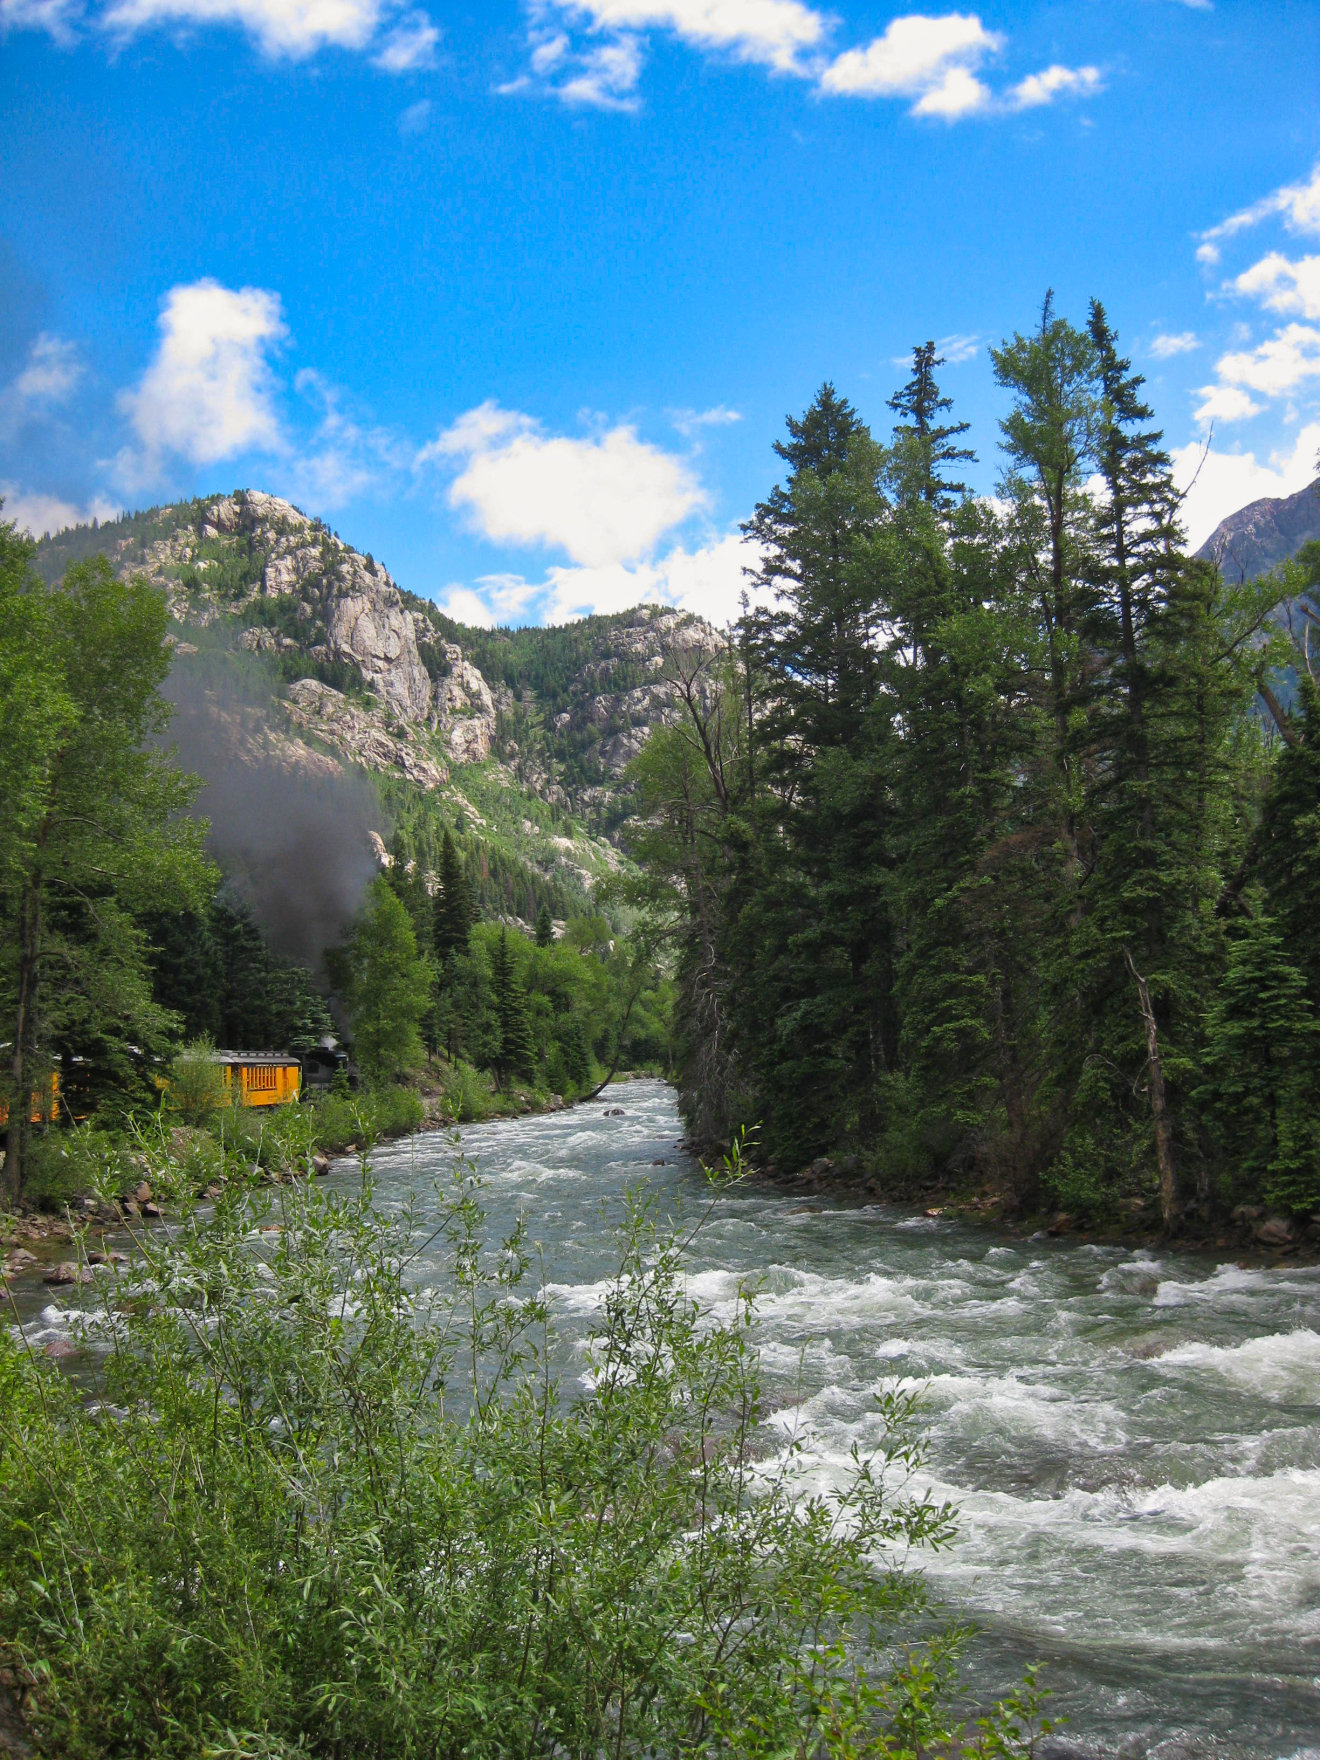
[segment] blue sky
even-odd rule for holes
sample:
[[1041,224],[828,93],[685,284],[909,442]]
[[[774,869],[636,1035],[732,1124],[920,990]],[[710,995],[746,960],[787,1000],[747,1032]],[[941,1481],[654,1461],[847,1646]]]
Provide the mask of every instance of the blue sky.
[[933,336],[948,357],[942,377],[981,452],[975,486],[994,488],[999,413],[986,345],[1032,322],[1047,284],[1078,322],[1096,293],[1143,371],[1185,480],[1214,433],[1187,509],[1194,541],[1237,505],[1309,482],[1320,450],[1320,0],[1099,0],[902,9],[778,0],[516,0],[447,9],[405,0],[0,0],[0,478],[9,513],[37,532],[79,516],[240,485],[283,493],[386,563],[400,583],[471,619],[540,622],[655,598],[729,616],[746,558],[735,529],[777,475],[771,441],[828,377],[883,434],[910,345]]

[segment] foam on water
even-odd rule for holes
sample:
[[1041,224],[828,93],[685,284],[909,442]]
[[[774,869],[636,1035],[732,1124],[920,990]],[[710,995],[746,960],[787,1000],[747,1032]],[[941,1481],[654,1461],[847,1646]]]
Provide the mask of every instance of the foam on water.
[[[960,1539],[924,1567],[950,1611],[979,1623],[966,1660],[974,1703],[1001,1696],[1029,1661],[1040,1660],[1070,1725],[1052,1760],[1320,1760],[1320,1272],[1252,1269],[1192,1256],[997,1238],[946,1218],[917,1217],[883,1204],[810,1204],[752,1186],[714,1194],[674,1145],[680,1129],[669,1089],[637,1082],[610,1091],[621,1119],[598,1106],[464,1129],[461,1144],[485,1178],[492,1237],[504,1236],[520,1214],[543,1256],[567,1384],[590,1385],[581,1345],[618,1268],[608,1226],[638,1190],[687,1227],[706,1216],[688,1254],[688,1292],[714,1318],[732,1315],[742,1284],[758,1286],[757,1332],[770,1398],[764,1440],[769,1467],[794,1440],[791,1469],[803,1489],[829,1493],[848,1478],[851,1448],[872,1448],[881,1437],[875,1394],[891,1387],[920,1392],[929,1458],[910,1489],[959,1506]],[[440,1134],[386,1147],[376,1158],[380,1200],[399,1205],[415,1192],[423,1222],[431,1182],[446,1179],[453,1146]],[[42,1300],[30,1309],[30,1339],[69,1337],[74,1323],[65,1305]],[[434,1283],[441,1261],[433,1255],[416,1263],[418,1284]]]

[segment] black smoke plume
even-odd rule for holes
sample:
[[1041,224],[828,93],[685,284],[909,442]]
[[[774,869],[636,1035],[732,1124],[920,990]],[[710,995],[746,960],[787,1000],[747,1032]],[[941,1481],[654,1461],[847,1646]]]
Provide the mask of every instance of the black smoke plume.
[[168,739],[177,746],[180,766],[205,780],[195,811],[210,821],[209,845],[231,891],[248,904],[274,951],[322,974],[324,949],[338,942],[361,905],[365,889],[377,870],[369,833],[383,829],[377,794],[368,778],[284,735],[275,674],[260,658],[231,650],[201,631],[195,652],[182,644],[163,692],[177,710]]

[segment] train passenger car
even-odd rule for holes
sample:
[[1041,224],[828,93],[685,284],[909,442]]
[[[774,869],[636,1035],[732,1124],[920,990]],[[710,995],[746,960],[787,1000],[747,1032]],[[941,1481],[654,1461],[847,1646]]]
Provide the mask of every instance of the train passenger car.
[[230,1104],[251,1107],[278,1105],[296,1099],[299,1095],[302,1071],[299,1058],[284,1053],[216,1051],[212,1060],[221,1066]]
[[[31,1090],[31,1102],[30,1121],[34,1124],[45,1124],[53,1122],[58,1117],[60,1102],[60,1075],[58,1069],[53,1069]],[[0,1097],[0,1128],[7,1127],[9,1116],[9,1106],[7,1101]]]

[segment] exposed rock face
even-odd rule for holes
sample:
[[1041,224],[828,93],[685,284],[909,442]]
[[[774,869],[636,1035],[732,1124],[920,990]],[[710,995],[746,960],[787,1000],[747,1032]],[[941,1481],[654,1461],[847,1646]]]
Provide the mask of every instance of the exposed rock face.
[[418,654],[413,614],[401,607],[396,590],[386,575],[384,585],[373,583],[364,590],[350,590],[335,599],[329,618],[328,643],[332,653],[356,666],[368,688],[375,690],[403,721],[425,721],[434,702],[432,681]]
[[1320,476],[1306,488],[1289,497],[1259,499],[1224,519],[1196,555],[1216,561],[1227,578],[1234,580],[1255,578],[1280,562],[1292,557],[1304,543],[1320,538]]
[[379,771],[399,771],[423,788],[434,789],[447,780],[447,771],[430,756],[410,728],[397,737],[386,732],[376,714],[320,680],[304,677],[289,686],[287,698],[291,718],[310,733],[343,751],[347,756],[367,768]]
[[461,648],[452,643],[445,643],[443,650],[449,665],[449,674],[436,682],[435,721],[457,763],[483,762],[490,754],[496,728],[496,707],[490,688],[480,671],[463,656]]
[[[397,771],[428,790],[447,783],[448,767],[503,759],[513,767],[511,780],[557,806],[619,818],[621,777],[656,727],[673,722],[681,712],[674,667],[690,670],[719,645],[711,626],[691,614],[648,605],[621,619],[592,620],[579,673],[546,704],[526,682],[515,693],[502,676],[492,685],[462,646],[447,639],[430,607],[400,590],[384,568],[282,498],[252,490],[149,511],[100,528],[97,541],[121,575],[144,574],[165,592],[174,618],[184,627],[236,620],[240,647],[273,658],[285,680],[284,699],[293,726],[344,759],[381,772]],[[282,727],[271,731],[280,761],[296,768],[312,768],[314,748]],[[228,745],[270,746],[246,710],[221,731]],[[53,580],[62,569],[59,538],[40,547],[37,562]]]

